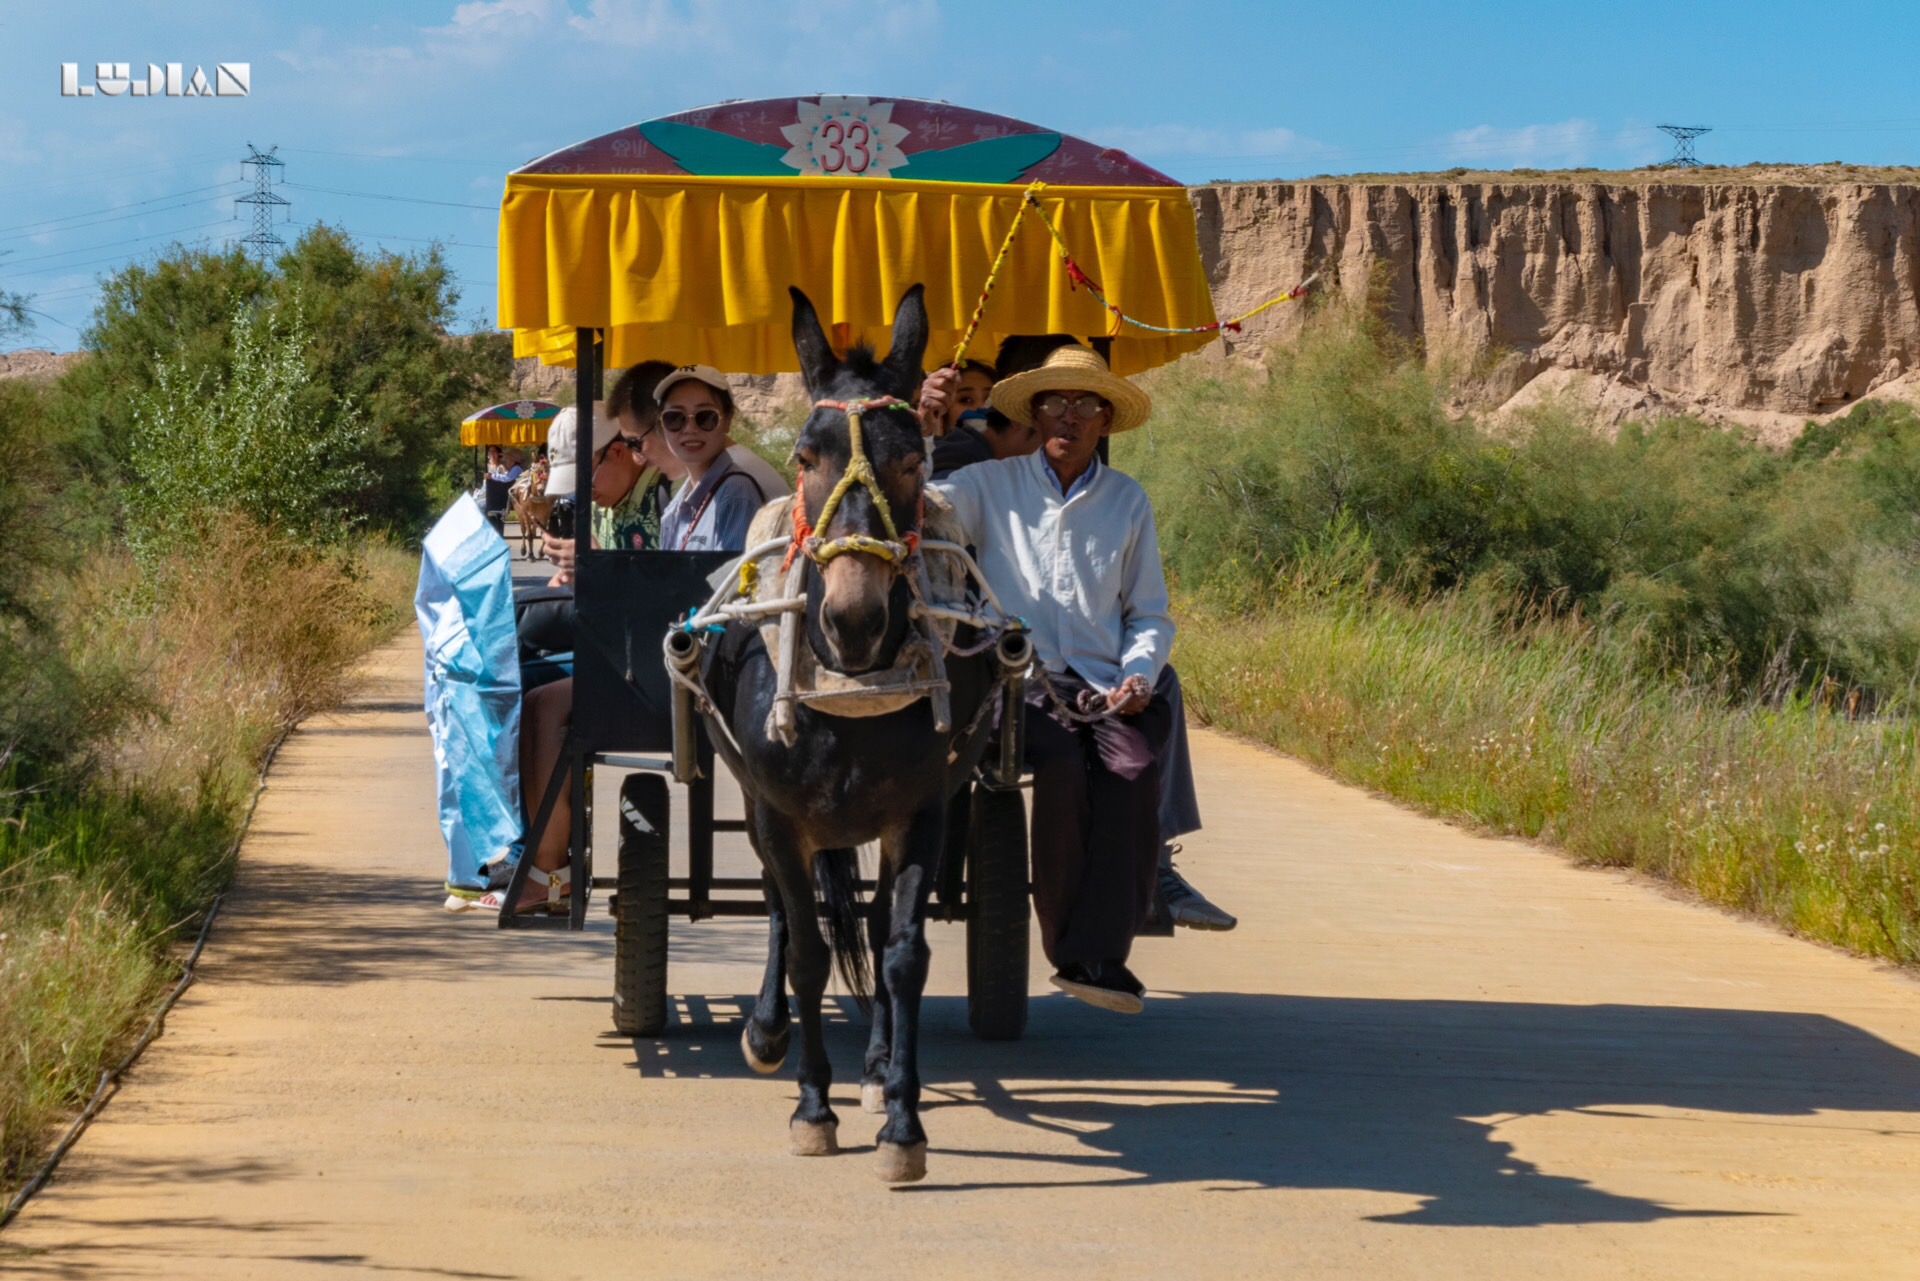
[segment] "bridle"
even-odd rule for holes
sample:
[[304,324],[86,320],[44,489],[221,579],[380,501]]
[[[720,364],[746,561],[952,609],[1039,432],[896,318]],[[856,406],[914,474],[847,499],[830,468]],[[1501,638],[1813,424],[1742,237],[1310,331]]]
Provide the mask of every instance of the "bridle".
[[[792,534],[781,570],[790,568],[796,554],[802,554],[822,568],[837,556],[851,552],[875,555],[898,567],[918,550],[921,536],[918,529],[924,520],[925,493],[922,488],[914,526],[903,535],[899,532],[887,497],[874,472],[863,445],[862,415],[873,410],[902,409],[911,412],[914,406],[895,396],[879,396],[853,400],[817,400],[813,408],[841,410],[848,417],[850,455],[845,469],[821,509],[816,524],[808,525],[804,510],[804,487],[792,504]],[[842,498],[856,483],[866,488],[888,537],[881,539],[860,532],[825,541],[814,532],[828,528]]]

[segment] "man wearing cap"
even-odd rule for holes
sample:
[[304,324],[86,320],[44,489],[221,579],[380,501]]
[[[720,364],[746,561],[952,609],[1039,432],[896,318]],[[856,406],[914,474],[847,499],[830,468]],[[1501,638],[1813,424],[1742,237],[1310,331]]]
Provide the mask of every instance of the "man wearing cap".
[[1035,906],[1056,987],[1102,1008],[1131,1013],[1143,1009],[1144,987],[1125,965],[1132,941],[1147,913],[1158,864],[1159,762],[1172,724],[1162,682],[1173,633],[1151,506],[1138,482],[1098,461],[1100,439],[1144,423],[1152,404],[1144,391],[1112,374],[1097,354],[1073,343],[1051,352],[1039,367],[1004,379],[993,387],[992,406],[1015,422],[1036,426],[1044,439],[1039,452],[966,466],[936,485],[980,548],[980,566],[1005,608],[1026,620],[1046,679],[1031,684],[1026,711],[1027,761],[1033,772],[1032,850]]

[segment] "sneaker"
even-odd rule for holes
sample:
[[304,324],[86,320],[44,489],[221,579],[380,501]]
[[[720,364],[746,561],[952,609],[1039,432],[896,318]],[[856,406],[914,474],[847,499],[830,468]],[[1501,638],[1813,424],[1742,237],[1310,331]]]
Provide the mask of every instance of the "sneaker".
[[1160,869],[1158,883],[1159,897],[1174,924],[1188,928],[1217,931],[1233,930],[1237,925],[1237,918],[1215,905],[1186,881],[1170,863]]
[[1054,986],[1069,995],[1103,1009],[1119,1013],[1138,1014],[1144,1009],[1145,988],[1123,963],[1115,960],[1089,963],[1069,963],[1062,966],[1050,979]]

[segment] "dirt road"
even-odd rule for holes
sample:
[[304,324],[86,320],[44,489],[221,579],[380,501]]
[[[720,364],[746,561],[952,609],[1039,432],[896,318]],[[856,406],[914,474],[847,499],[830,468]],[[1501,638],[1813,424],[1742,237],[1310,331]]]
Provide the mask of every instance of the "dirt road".
[[763,928],[748,921],[679,925],[672,944],[676,1021],[660,1042],[620,1039],[608,1025],[611,925],[598,909],[589,933],[511,932],[437,911],[441,868],[415,641],[380,652],[358,702],[295,733],[276,764],[199,983],[53,1184],[0,1239],[0,1272],[19,1277],[334,1278],[353,1274],[477,1278],[968,1276],[973,1277],[1912,1277],[1920,1265],[1920,987],[1907,978],[1671,898],[1623,874],[1578,869],[1523,844],[1477,838],[1336,785],[1289,761],[1204,733],[1197,741],[1208,830],[1188,844],[1193,876],[1244,917],[1236,934],[1143,941],[1135,967],[1156,991],[1145,1016],[1125,1020],[1040,991],[1024,1042],[983,1045],[965,1032],[959,929],[939,926],[923,1054],[932,1150],[928,1182],[892,1190],[873,1179],[855,1083],[862,1032],[849,1004],[831,1028],[845,1156],[805,1161],[786,1155],[791,1076],[754,1077],[740,1061],[734,1019],[757,980]]

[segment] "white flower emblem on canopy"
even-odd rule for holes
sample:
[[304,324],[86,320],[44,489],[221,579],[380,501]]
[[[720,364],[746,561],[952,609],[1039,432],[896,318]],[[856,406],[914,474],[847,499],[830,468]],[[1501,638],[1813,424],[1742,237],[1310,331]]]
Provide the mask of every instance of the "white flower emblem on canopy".
[[899,147],[909,131],[891,121],[892,102],[874,103],[860,96],[822,96],[817,104],[804,100],[797,101],[799,121],[781,128],[790,147],[781,160],[803,174],[889,176],[892,169],[905,164],[908,159]]

